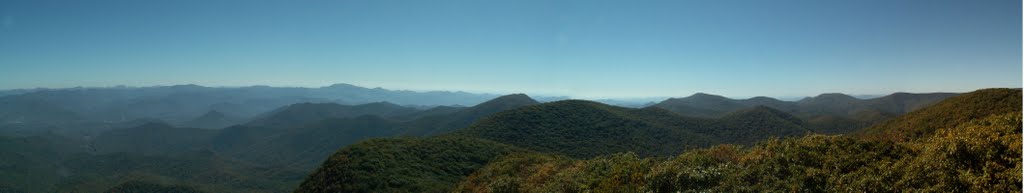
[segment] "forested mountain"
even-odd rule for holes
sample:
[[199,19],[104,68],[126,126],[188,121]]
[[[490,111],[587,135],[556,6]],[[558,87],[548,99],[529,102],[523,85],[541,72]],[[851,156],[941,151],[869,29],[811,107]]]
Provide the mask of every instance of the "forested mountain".
[[[694,109],[717,109],[713,116],[690,116],[661,107],[629,108],[582,100],[566,100],[541,103],[523,94],[506,95],[469,107],[451,106],[417,107],[378,102],[355,105],[328,103],[296,103],[265,112],[249,120],[211,109],[185,123],[171,124],[153,118],[106,122],[69,121],[81,129],[55,129],[24,135],[0,135],[0,190],[32,192],[84,192],[152,190],[219,192],[285,192],[297,187],[300,192],[383,192],[501,191],[510,190],[546,192],[556,190],[661,191],[693,189],[700,191],[738,191],[775,190],[833,191],[835,186],[853,190],[880,191],[908,188],[928,188],[940,183],[971,191],[967,175],[941,181],[918,180],[911,164],[941,167],[947,172],[1006,171],[998,168],[955,167],[956,160],[921,147],[971,145],[986,148],[1013,141],[998,141],[983,144],[950,136],[954,135],[973,136],[966,131],[985,131],[1002,140],[1013,134],[998,129],[1013,120],[1019,120],[1020,104],[1020,89],[986,89],[953,97],[929,107],[930,101],[944,98],[945,94],[895,94],[866,101],[832,93],[792,103],[764,97],[735,100],[703,93],[690,98]],[[857,138],[813,135],[822,121],[848,128],[862,123],[862,117],[881,120],[920,108],[913,112],[852,135]],[[882,179],[901,180],[900,185],[871,190],[863,187],[888,183],[863,179],[883,170],[898,171]],[[999,166],[1013,168],[1014,160],[981,156]],[[226,128],[195,128],[186,125],[209,125],[234,123]],[[628,176],[648,176],[629,183],[620,181]],[[773,168],[783,168],[791,173],[775,176]],[[985,179],[1004,179],[1008,174],[993,174]],[[627,173],[608,172],[609,168],[627,169]],[[51,112],[44,102],[38,112]],[[806,182],[796,186],[789,182]]]
[[[378,174],[366,166],[385,166],[345,160],[374,160],[385,163],[398,162],[407,157],[378,157],[389,153],[356,153],[351,150],[343,150],[336,154],[299,188],[299,192],[370,192],[382,190],[395,190],[474,192],[664,192],[686,191],[739,192],[754,191],[857,191],[880,192],[905,190],[992,191],[1020,189],[1020,151],[1021,117],[1020,112],[1002,113],[992,112],[979,114],[980,118],[963,120],[954,128],[941,130],[937,134],[906,142],[867,140],[842,136],[813,135],[782,139],[770,139],[748,147],[726,144],[691,150],[679,143],[679,139],[703,139],[711,143],[728,135],[742,140],[745,136],[763,137],[799,131],[806,134],[803,119],[764,105],[728,113],[717,119],[689,118],[658,108],[631,109],[611,106],[589,101],[568,100],[524,107],[502,112],[481,120],[467,128],[452,133],[448,137],[487,139],[528,150],[505,154],[464,178],[452,188],[421,189],[414,183],[395,183],[350,177],[339,180],[337,176],[363,176],[355,173]],[[939,103],[974,103],[966,106],[1020,106],[1020,90],[1001,89],[1011,93],[997,104],[982,96],[991,96],[992,90],[980,90]],[[907,119],[923,112],[943,111],[928,116],[940,116],[960,110],[977,112],[972,110],[944,108],[939,105],[922,109],[895,120]],[[414,145],[390,145],[391,149],[382,152],[417,152]],[[429,164],[416,171],[441,170],[446,164],[423,162],[402,165]],[[412,182],[428,182],[438,176],[416,175]],[[686,138],[672,137],[680,131],[686,131],[693,135]],[[953,147],[971,147],[962,151],[948,152]],[[403,176],[395,174],[378,178],[385,179]],[[335,175],[322,175],[323,171],[333,171]],[[674,152],[658,145],[680,149]],[[373,149],[355,145],[347,148]],[[421,159],[431,154],[423,154],[414,159]],[[336,163],[349,163],[344,168]],[[678,155],[670,157],[648,155]],[[944,176],[938,179],[926,176]]]
[[652,108],[634,109],[612,106],[590,101],[574,100],[565,100],[520,108],[500,113],[482,120],[465,129],[460,130],[453,134],[486,139],[542,152],[560,153],[575,157],[590,157],[612,153],[632,151],[643,156],[674,155],[688,148],[706,147],[714,144],[729,143],[752,143],[770,136],[780,137],[804,135],[811,132],[801,126],[799,120],[782,112],[761,106],[735,113],[720,119],[704,119],[683,117],[677,114]]
[[[780,111],[761,106],[743,110],[719,119],[688,118],[669,111],[654,107],[639,109],[612,106],[590,101],[566,100],[522,107],[501,112],[483,119],[464,129],[460,129],[448,135],[422,140],[459,139],[470,139],[486,141],[476,148],[492,149],[502,146],[512,146],[535,152],[553,153],[585,158],[621,152],[636,152],[649,156],[661,156],[674,155],[689,148],[698,148],[733,141],[740,143],[765,139],[770,136],[799,136],[811,132],[801,126],[800,120]],[[449,190],[456,180],[466,175],[446,167],[453,165],[466,165],[461,162],[449,163],[431,157],[430,153],[422,153],[416,148],[428,148],[415,145],[423,142],[406,142],[412,139],[394,139],[384,148],[370,148],[365,146],[385,146],[367,142],[348,146],[332,156],[299,188],[298,192],[358,192],[393,191],[436,192]],[[476,161],[457,171],[473,171],[495,157],[487,157],[495,154],[474,154],[455,157],[477,156]],[[417,168],[416,173],[438,174],[435,170],[446,171],[441,175],[407,175],[389,172],[381,173],[379,168],[393,168],[402,168],[389,170],[407,171],[403,168]],[[368,164],[373,163],[401,163],[400,165],[388,164],[384,165]],[[430,161],[408,163],[413,160],[423,161],[426,156]],[[373,179],[358,178],[365,175],[374,176]],[[403,178],[400,182],[386,179]],[[447,179],[438,183],[437,178]],[[740,123],[733,121],[747,121]]]
[[756,106],[765,106],[791,114],[803,119],[807,127],[820,133],[835,134],[842,134],[849,133],[857,129],[930,105],[947,98],[958,95],[953,93],[933,93],[923,94],[897,93],[873,99],[860,99],[840,93],[828,93],[813,97],[808,97],[795,102],[783,101],[767,97],[757,97],[739,100],[703,93],[698,93],[691,96],[682,98],[671,98],[656,104],[654,106],[667,109],[686,116],[711,118],[724,116],[735,111]]
[[928,107],[873,126],[859,131],[854,135],[862,138],[881,139],[896,141],[905,141],[930,135],[941,129],[951,128],[972,120],[1008,113],[1021,113],[1022,99],[1021,89],[983,89],[947,99],[937,104]]
[[341,149],[333,155],[308,177],[295,192],[442,192],[451,188],[458,180],[474,171],[496,157],[521,150],[515,147],[481,139],[454,137],[431,137],[429,138],[407,138],[373,139],[354,144]]
[[[814,135],[804,137],[762,142],[750,147],[727,145],[688,151],[672,158],[645,158],[632,153],[623,153],[582,160],[562,156],[537,153],[515,153],[491,162],[461,181],[452,192],[741,192],[764,191],[829,192],[886,192],[909,191],[980,192],[1018,192],[1021,188],[1021,98],[1019,89],[986,89],[951,98],[936,105],[913,112],[872,128],[896,133],[912,131],[905,128],[928,128],[937,124],[950,127],[935,127],[925,135],[899,135],[902,142],[882,140],[864,140],[850,137]],[[932,122],[915,122],[922,120],[935,120]]]
[[408,129],[402,134],[417,136],[444,134],[456,129],[462,128],[468,126],[479,119],[496,113],[521,107],[538,104],[540,103],[524,94],[512,94],[499,97],[469,108],[445,115],[425,116],[420,119],[412,121],[407,126]]

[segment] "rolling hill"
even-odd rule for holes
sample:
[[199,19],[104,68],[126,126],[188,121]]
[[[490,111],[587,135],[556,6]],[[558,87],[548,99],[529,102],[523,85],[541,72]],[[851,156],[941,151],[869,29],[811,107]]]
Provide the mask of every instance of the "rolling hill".
[[541,152],[561,153],[573,157],[590,157],[621,152],[634,152],[642,156],[674,155],[688,148],[706,147],[715,144],[730,143],[749,144],[771,137],[782,137],[803,135],[812,132],[802,127],[800,120],[783,112],[762,106],[742,110],[719,119],[704,119],[683,117],[677,114],[652,108],[635,109],[612,106],[590,101],[574,100],[566,100],[510,110],[491,116],[452,134],[491,140]]

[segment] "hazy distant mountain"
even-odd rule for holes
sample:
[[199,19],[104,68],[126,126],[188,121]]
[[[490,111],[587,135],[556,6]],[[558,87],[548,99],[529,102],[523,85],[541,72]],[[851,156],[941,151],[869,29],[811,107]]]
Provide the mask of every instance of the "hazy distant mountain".
[[326,103],[320,104],[302,103],[288,106],[270,113],[248,124],[229,127],[222,130],[212,139],[211,143],[215,150],[229,156],[262,164],[288,165],[292,167],[311,169],[339,148],[358,141],[374,137],[435,135],[466,127],[480,118],[503,111],[538,103],[524,94],[514,94],[499,97],[469,108],[449,107],[442,106],[424,110],[400,106],[385,102],[351,106]]
[[387,117],[407,115],[421,111],[414,108],[401,106],[387,102],[377,102],[358,105],[343,105],[332,103],[301,103],[289,105],[260,116],[245,125],[254,126],[277,127],[294,127],[321,120],[331,118],[342,118],[355,117],[365,115],[374,115],[383,117]]
[[256,86],[246,87],[207,87],[192,85],[141,87],[79,88],[55,89],[13,90],[0,92],[0,122],[45,123],[64,127],[65,123],[75,121],[114,122],[142,118],[153,118],[176,124],[186,122],[213,110],[238,117],[247,118],[290,104],[309,102],[317,103],[330,102],[341,102],[345,104],[360,104],[384,101],[404,105],[459,105],[472,106],[498,95],[440,91],[421,92],[375,88],[371,89],[345,84],[336,84],[319,88],[299,88]]
[[711,118],[724,116],[740,109],[761,106],[773,108],[796,116],[804,120],[808,127],[823,133],[837,134],[848,133],[852,131],[926,106],[956,95],[955,93],[932,93],[922,94],[896,93],[882,97],[874,98],[865,100],[838,93],[827,93],[812,97],[807,97],[798,101],[783,101],[768,97],[755,97],[747,99],[732,99],[720,96],[702,93],[698,93],[684,98],[670,98],[653,106],[666,109],[686,116]]

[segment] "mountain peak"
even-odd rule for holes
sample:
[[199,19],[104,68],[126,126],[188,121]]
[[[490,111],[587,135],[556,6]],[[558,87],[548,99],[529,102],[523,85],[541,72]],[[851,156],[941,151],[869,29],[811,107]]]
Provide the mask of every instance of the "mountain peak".
[[820,98],[839,99],[856,99],[855,97],[841,93],[823,93],[813,98]]
[[518,94],[514,94],[504,95],[482,103],[482,104],[491,103],[499,103],[497,102],[506,103],[529,104],[536,104],[540,102],[538,102],[527,95],[520,93],[516,93]]
[[728,99],[728,98],[723,96],[705,93],[699,92],[692,95],[685,98],[685,99],[698,100],[709,100],[709,99],[713,100],[724,99]]
[[334,89],[351,89],[364,88],[362,87],[356,86],[351,84],[343,83],[337,83],[325,87],[321,87],[321,88]]
[[841,93],[825,93],[814,97],[807,97],[798,101],[803,103],[810,102],[828,102],[849,101],[861,101],[855,97]]

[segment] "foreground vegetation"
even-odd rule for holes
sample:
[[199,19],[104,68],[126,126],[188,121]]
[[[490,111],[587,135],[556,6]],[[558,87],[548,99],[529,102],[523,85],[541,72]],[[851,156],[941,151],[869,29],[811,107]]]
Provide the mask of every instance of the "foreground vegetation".
[[860,140],[848,137],[815,135],[782,140],[774,139],[746,148],[735,145],[723,145],[687,152],[673,158],[643,158],[631,153],[617,154],[584,160],[574,160],[566,157],[532,153],[513,154],[491,163],[468,177],[455,188],[456,192],[718,192],[754,192],[768,190],[799,192],[895,192],[899,191],[954,192],[1018,192],[1021,188],[1021,114],[1009,113],[969,122],[953,128],[941,130],[928,138],[913,142],[897,143],[885,141]]

